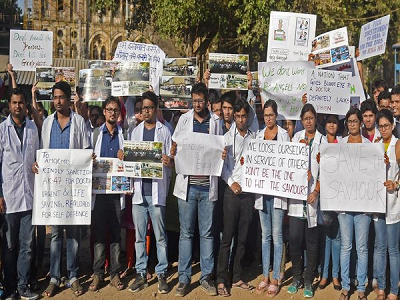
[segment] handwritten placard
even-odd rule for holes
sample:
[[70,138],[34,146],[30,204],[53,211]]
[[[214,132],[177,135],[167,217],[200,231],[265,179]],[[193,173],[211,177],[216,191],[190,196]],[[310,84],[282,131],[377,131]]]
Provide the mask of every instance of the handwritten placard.
[[10,62],[15,70],[30,71],[35,71],[35,67],[47,66],[51,66],[53,62],[52,52],[53,54],[53,31],[14,30],[10,30]]
[[326,70],[315,69],[313,70],[308,70],[307,77],[308,84],[307,85],[308,103],[313,104],[318,114],[319,113],[345,115],[350,107],[350,89],[351,83],[350,81],[352,77],[350,72],[342,72]]
[[121,62],[150,62],[150,72],[149,76],[150,84],[156,94],[159,94],[159,79],[162,74],[163,70],[163,61],[165,57],[165,53],[159,46],[151,44],[138,43],[134,42],[122,41],[124,42],[119,42],[115,52],[113,60]]
[[302,143],[294,143],[270,141],[254,139],[245,141],[243,156],[244,158],[244,164],[242,170],[242,190],[246,192],[265,194],[302,200],[307,200],[308,188],[307,176],[309,160],[309,147]]
[[384,162],[384,148],[383,144],[368,143],[341,143],[339,144],[321,144],[320,149],[321,156],[320,163],[320,204],[322,210],[331,211],[367,212],[386,213],[386,189],[383,184],[386,179],[386,166]]
[[282,61],[307,61],[309,53],[311,52],[311,41],[315,38],[316,22],[316,15],[285,12],[272,11],[270,15],[270,19],[268,41],[267,62]]
[[380,55],[385,53],[386,44],[389,27],[390,15],[383,16],[385,17],[377,19],[362,26],[360,35],[359,44],[359,48],[360,54],[357,60],[361,60],[375,56]]
[[92,181],[92,150],[81,150],[48,149],[37,151],[37,162],[39,166],[39,173],[35,177],[35,183],[32,225],[90,225],[91,221],[91,203]]
[[301,100],[303,95],[307,92],[307,70],[315,68],[313,62],[307,62],[258,62],[258,79],[261,90],[261,96],[264,101],[271,99],[275,100],[278,105],[280,115],[287,119],[291,119],[300,120],[300,112],[303,105]]
[[221,174],[223,165],[222,154],[224,147],[224,137],[221,136],[189,132],[174,132],[173,140],[177,143],[177,153],[175,157],[175,165],[177,174],[190,175],[205,175],[220,176]]

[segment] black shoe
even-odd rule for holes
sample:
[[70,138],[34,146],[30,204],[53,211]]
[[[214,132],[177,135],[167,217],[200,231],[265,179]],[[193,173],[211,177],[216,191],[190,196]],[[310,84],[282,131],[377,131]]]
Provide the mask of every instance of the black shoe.
[[131,286],[129,287],[129,291],[132,292],[137,292],[147,287],[148,287],[148,283],[146,277],[141,275],[142,274],[138,274],[135,280]]
[[175,295],[177,297],[182,297],[186,295],[189,285],[184,283],[179,283],[178,287],[176,288]]
[[27,300],[36,300],[39,296],[40,295],[31,292],[30,288],[27,287],[23,289],[19,289],[18,291],[20,299]]
[[169,291],[168,283],[167,283],[165,274],[162,274],[158,275],[158,289],[159,293],[164,294],[168,293]]
[[211,278],[211,276],[207,276],[201,283],[201,286],[204,291],[206,291],[209,296],[216,296],[217,294],[217,290],[213,281]]

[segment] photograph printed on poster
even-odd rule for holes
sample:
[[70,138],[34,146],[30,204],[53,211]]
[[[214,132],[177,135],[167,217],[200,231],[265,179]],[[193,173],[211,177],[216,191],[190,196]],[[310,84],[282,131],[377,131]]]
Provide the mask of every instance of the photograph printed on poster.
[[287,35],[289,23],[289,18],[285,18],[281,17],[279,18],[278,18],[271,20],[271,23],[274,29],[273,34],[273,40],[276,41],[280,41],[285,42],[287,38]]
[[79,92],[84,101],[104,101],[107,97],[111,96],[112,76],[112,71],[109,69],[83,69],[79,71]]
[[180,110],[191,109],[192,107],[192,103],[191,98],[166,98],[162,97],[160,101],[160,109]]
[[300,46],[306,46],[308,45],[309,35],[309,29],[310,19],[308,18],[303,18],[297,17],[296,20],[296,29],[295,40],[294,44]]
[[249,61],[249,55],[239,54],[231,54],[213,53],[209,53],[209,67],[211,74],[246,74],[248,69]]
[[185,98],[191,98],[191,90],[192,86],[196,83],[196,77],[172,76],[162,76],[160,83],[160,94],[162,97]]
[[61,81],[65,81],[69,83],[71,87],[71,96],[75,95],[75,67],[40,67],[36,69],[36,73],[35,75],[37,84],[36,86],[38,90],[37,97],[37,101],[48,101],[52,100],[52,88],[55,83]]
[[195,57],[191,57],[193,58],[165,58],[163,64],[163,76],[189,76],[196,77],[197,75],[197,61]]

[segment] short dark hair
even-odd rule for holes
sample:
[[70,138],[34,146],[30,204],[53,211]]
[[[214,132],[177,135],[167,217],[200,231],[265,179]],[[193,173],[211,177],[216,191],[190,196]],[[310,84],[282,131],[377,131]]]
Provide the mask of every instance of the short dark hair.
[[22,97],[26,105],[27,103],[25,95],[20,88],[15,88],[13,89],[12,90],[10,96],[8,100],[8,102],[11,102],[11,99],[13,95],[15,95],[22,96]]
[[94,105],[89,108],[89,113],[92,113],[93,110],[98,110],[96,111],[100,114],[104,113],[103,112],[101,107],[97,105]]
[[191,96],[193,96],[193,94],[203,94],[205,99],[204,99],[207,103],[209,95],[207,86],[202,82],[199,82],[192,86],[191,92]]
[[71,100],[71,87],[69,83],[65,81],[58,81],[60,82],[56,82],[52,88],[52,94],[54,97],[54,93],[55,89],[58,89],[62,91],[66,96],[67,100]]
[[390,101],[391,97],[391,93],[388,91],[382,91],[378,96],[378,105],[379,105],[381,100],[384,99],[389,99]]
[[222,102],[221,101],[219,97],[218,91],[214,89],[209,89],[209,98],[210,104],[214,104]]
[[233,108],[235,105],[236,99],[237,99],[235,91],[228,91],[230,92],[225,92],[225,93],[221,95],[220,99],[223,106],[224,101],[225,102],[229,103]]
[[247,115],[249,114],[250,110],[250,106],[248,102],[244,100],[240,99],[235,103],[234,108],[234,113],[236,113],[243,109],[244,109]]
[[400,95],[400,84],[399,84],[395,86],[394,86],[391,91],[391,96],[394,95]]
[[371,111],[374,115],[376,115],[378,111],[375,101],[369,99],[362,102],[360,108],[361,114],[363,114],[367,111]]
[[309,103],[306,103],[303,107],[300,114],[301,120],[305,114],[305,113],[310,112],[316,117],[317,117],[317,114],[315,109],[313,105]]
[[113,96],[109,96],[109,98],[108,96],[104,102],[103,101],[102,108],[105,109],[109,103],[116,103],[120,111],[121,109],[121,104],[118,98]]
[[362,115],[361,111],[357,108],[356,107],[352,107],[347,113],[345,117],[345,122],[347,123],[348,120],[351,115],[355,114],[359,120],[361,124],[362,122]]
[[376,123],[379,124],[380,119],[384,118],[388,120],[393,126],[394,122],[394,119],[392,114],[390,110],[386,109],[383,109],[379,111],[376,118]]
[[158,100],[157,96],[154,92],[148,91],[147,91],[142,94],[142,99],[145,100],[143,99],[147,99],[151,101],[152,101],[156,109],[157,107],[158,109]]
[[383,87],[385,91],[386,90],[388,89],[388,85],[385,80],[381,79],[378,79],[373,82],[373,89],[377,89],[381,87]]
[[266,101],[263,108],[263,112],[264,112],[266,108],[271,107],[275,115],[278,115],[278,108],[277,104],[275,100],[270,99]]

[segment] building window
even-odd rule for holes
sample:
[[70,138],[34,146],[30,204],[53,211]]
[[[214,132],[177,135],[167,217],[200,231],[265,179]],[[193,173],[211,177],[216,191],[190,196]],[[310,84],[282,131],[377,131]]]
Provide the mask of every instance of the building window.
[[63,45],[60,43],[58,43],[57,48],[58,57],[61,58],[63,58]]
[[63,37],[63,32],[61,29],[57,31],[57,34],[60,39]]
[[64,9],[64,5],[63,0],[57,0],[57,5],[58,11],[63,11]]
[[106,51],[105,46],[102,46],[101,51],[101,60],[106,60]]
[[93,48],[92,58],[96,60],[100,59],[99,58],[99,54],[97,46],[95,45]]

